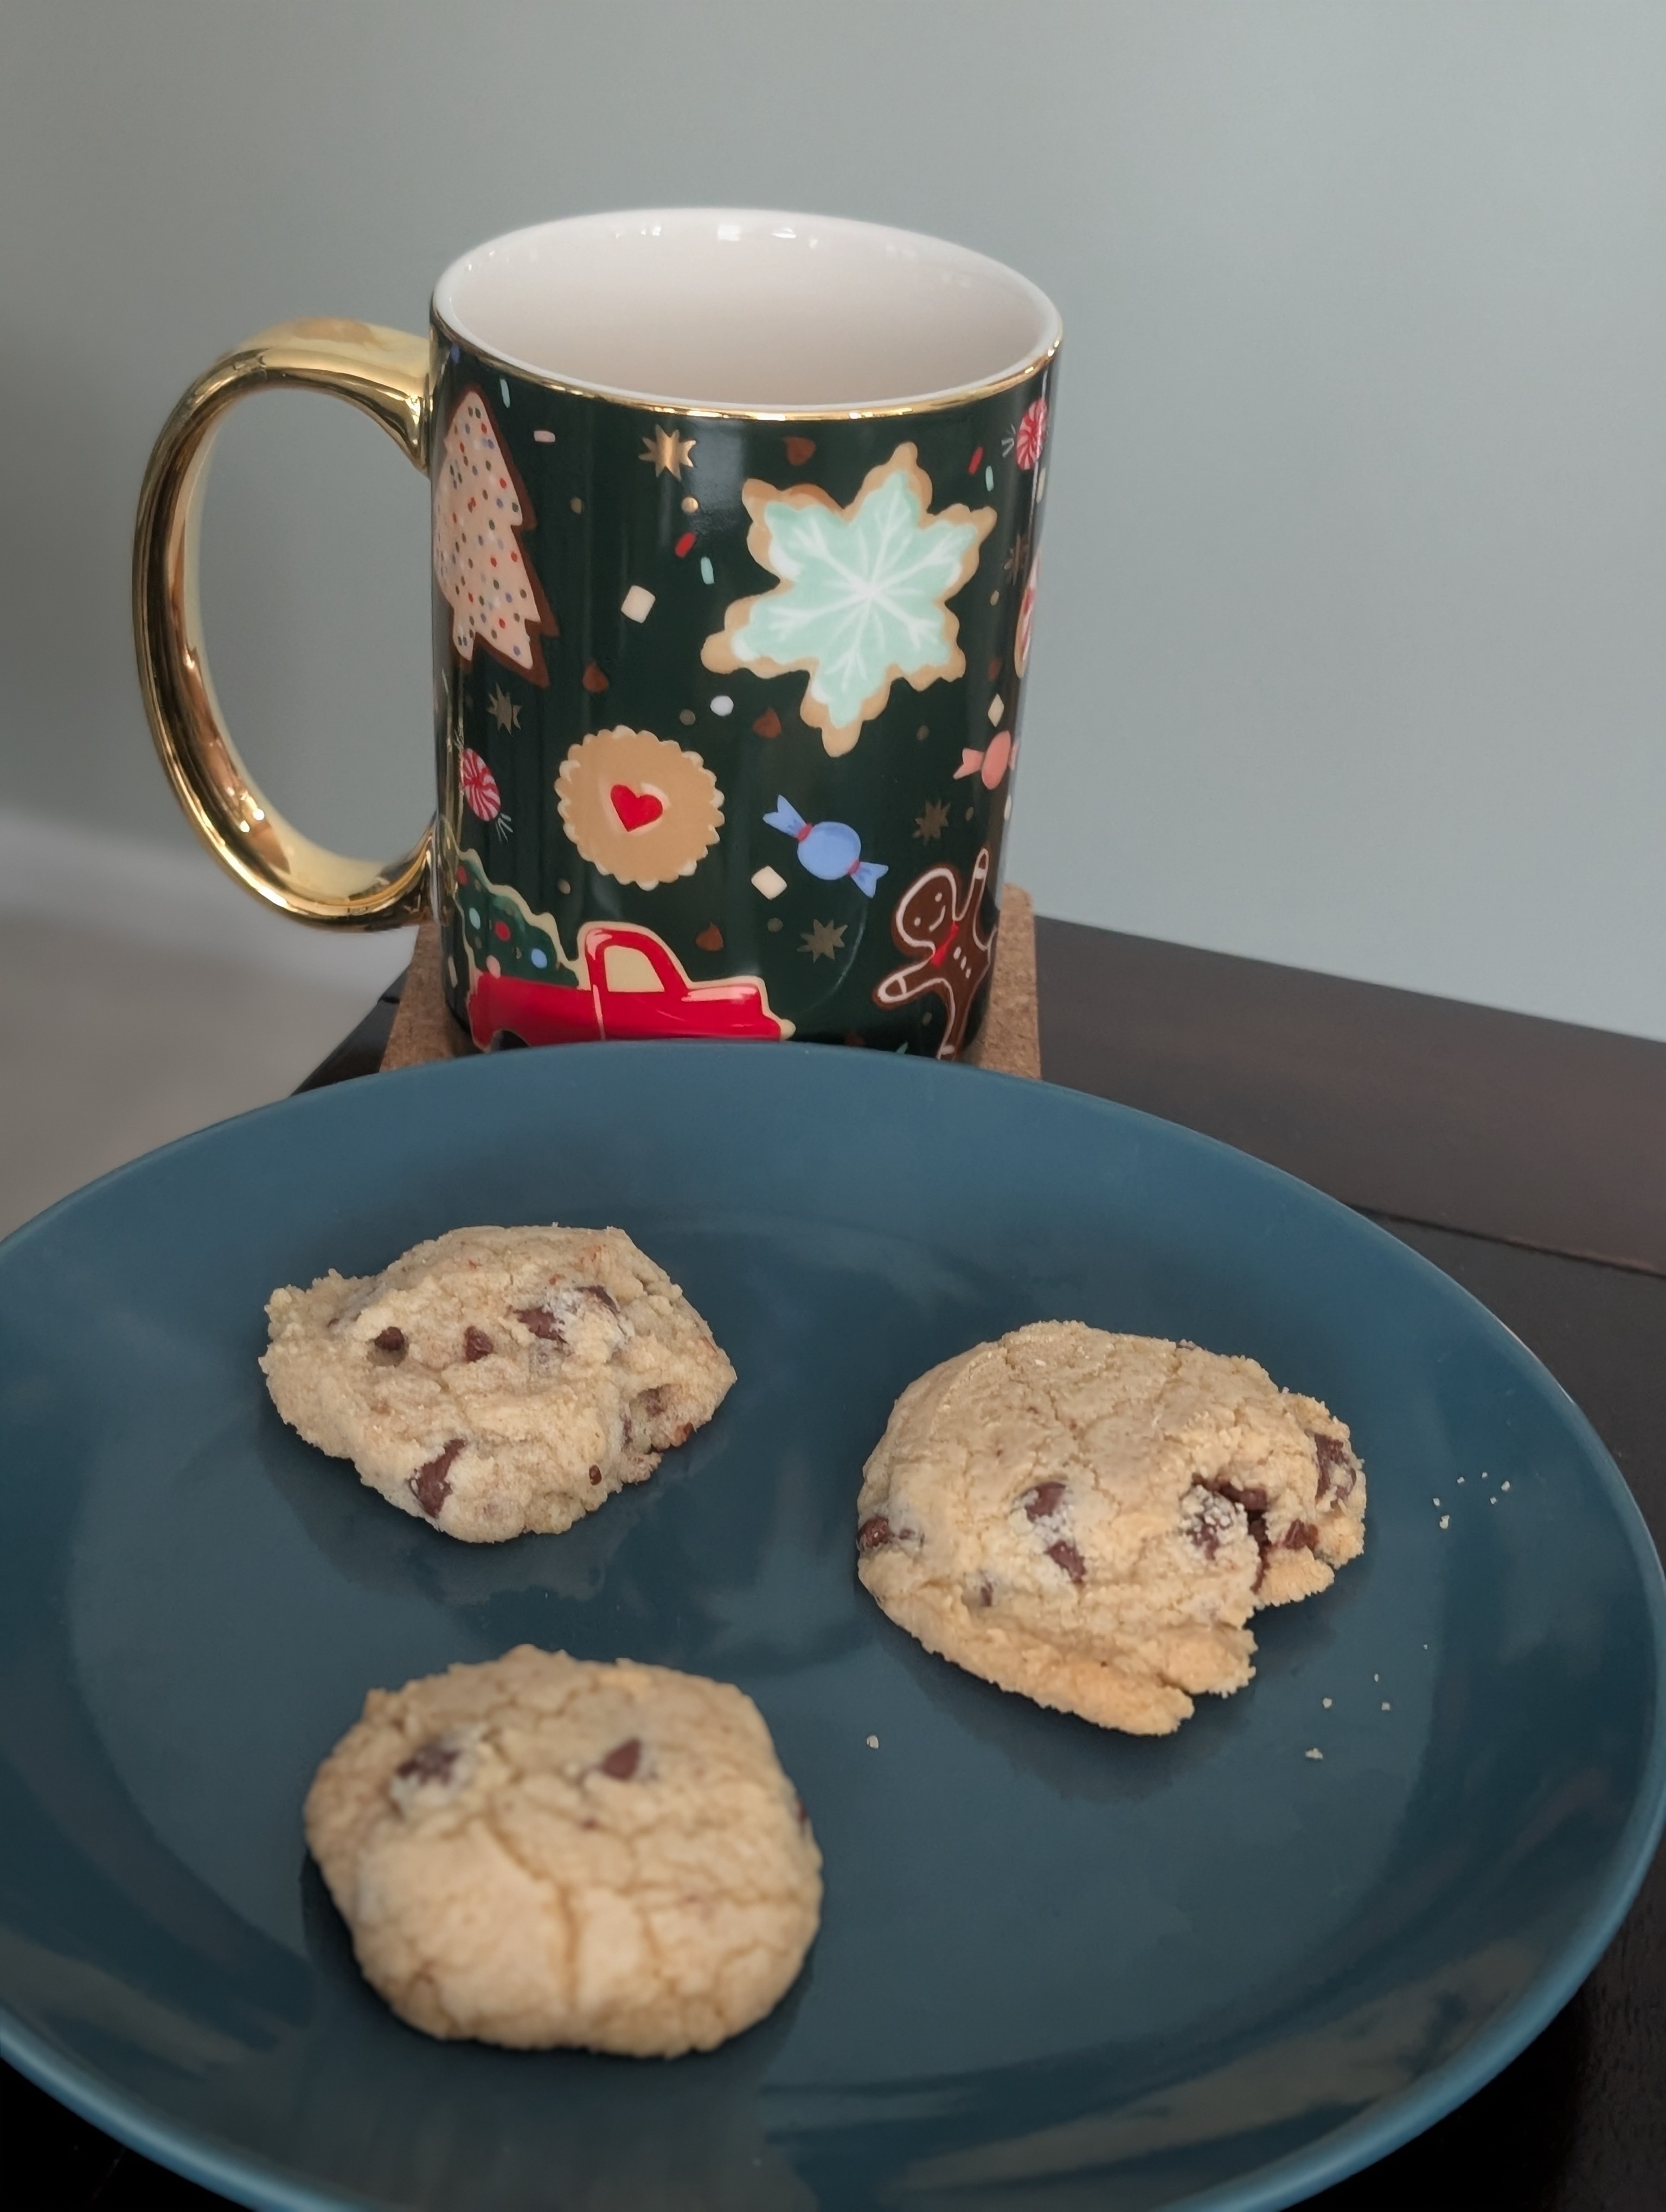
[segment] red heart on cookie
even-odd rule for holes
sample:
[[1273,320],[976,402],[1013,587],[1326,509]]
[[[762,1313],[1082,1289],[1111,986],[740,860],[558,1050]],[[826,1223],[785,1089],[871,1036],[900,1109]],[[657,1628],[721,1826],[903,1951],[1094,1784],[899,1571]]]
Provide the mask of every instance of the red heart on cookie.
[[665,810],[665,799],[652,790],[639,790],[627,784],[617,783],[609,791],[610,804],[625,830],[630,832],[652,823],[661,817]]

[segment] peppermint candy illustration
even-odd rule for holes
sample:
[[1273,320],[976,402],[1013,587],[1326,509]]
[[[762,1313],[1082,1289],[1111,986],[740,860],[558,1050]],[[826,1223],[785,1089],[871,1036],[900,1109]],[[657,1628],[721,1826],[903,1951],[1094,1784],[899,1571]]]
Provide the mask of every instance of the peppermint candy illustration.
[[1031,470],[1039,459],[1046,436],[1049,410],[1047,398],[1043,394],[1034,400],[1025,410],[1014,434],[1012,453],[1017,467],[1026,471]]
[[491,823],[500,814],[502,802],[499,788],[483,757],[472,748],[464,750],[460,762],[460,778],[464,798],[471,812],[483,823]]

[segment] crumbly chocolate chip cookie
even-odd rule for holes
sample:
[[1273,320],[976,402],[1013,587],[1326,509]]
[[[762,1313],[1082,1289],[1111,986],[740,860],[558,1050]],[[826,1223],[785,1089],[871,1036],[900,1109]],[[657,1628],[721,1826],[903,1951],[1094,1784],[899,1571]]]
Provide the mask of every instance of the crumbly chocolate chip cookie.
[[1254,1610],[1313,1595],[1363,1549],[1365,1484],[1346,1426],[1316,1401],[1279,1389],[1258,1364],[1163,1340],[1104,1333],[1078,1322],[1038,1322],[976,1347],[923,1375],[903,1393],[866,1469],[858,1506],[859,1576],[887,1614],[931,1650],[994,1683],[1110,1728],[1165,1735],[1191,1714],[1199,1693],[1229,1694],[1250,1680],[1255,1641],[1246,1625]]
[[411,1249],[376,1277],[348,1279],[332,1272],[307,1289],[279,1288],[269,1302],[270,1346],[260,1362],[278,1413],[313,1445],[353,1462],[363,1481],[395,1505],[466,1541],[486,1542],[565,1529],[626,1484],[644,1480],[664,1454],[708,1420],[734,1380],[734,1369],[676,1285],[620,1231],[545,1227],[464,1227]]
[[569,2045],[635,2057],[709,2049],[765,2016],[794,1980],[819,1923],[821,1858],[802,1805],[780,1765],[762,1715],[739,1688],[659,1667],[583,1661],[523,1645],[500,1658],[368,1694],[363,1714],[321,1765],[305,1805],[307,1841],[350,1932],[362,1972],[400,2017],[429,2034],[529,2048]]

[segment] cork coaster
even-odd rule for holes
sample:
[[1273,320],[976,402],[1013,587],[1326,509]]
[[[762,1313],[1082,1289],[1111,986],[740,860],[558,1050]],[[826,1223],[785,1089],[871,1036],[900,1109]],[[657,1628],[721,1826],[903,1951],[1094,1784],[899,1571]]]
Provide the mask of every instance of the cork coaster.
[[[981,1034],[965,1056],[970,1063],[988,1069],[1038,1079],[1041,1074],[1033,905],[1028,892],[1009,884],[1005,890],[988,1008]],[[441,982],[440,938],[432,921],[422,924],[381,1064],[385,1071],[472,1054],[474,1045],[446,1006]]]

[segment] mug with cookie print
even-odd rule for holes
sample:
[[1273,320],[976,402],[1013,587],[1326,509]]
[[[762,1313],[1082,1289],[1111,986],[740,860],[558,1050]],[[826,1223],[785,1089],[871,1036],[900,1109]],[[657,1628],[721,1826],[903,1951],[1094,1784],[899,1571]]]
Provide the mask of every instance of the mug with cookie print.
[[[753,211],[683,210],[572,218],[511,234],[463,256],[438,283],[427,338],[339,320],[281,324],[222,357],[182,398],[151,456],[135,538],[135,620],[141,680],[154,737],[181,804],[216,854],[253,893],[304,922],[359,929],[437,918],[449,1005],[478,1044],[690,1036],[844,1041],[954,1058],[975,1036],[988,994],[1035,599],[1059,316],[1034,285],[989,258],[926,237],[854,222]],[[297,834],[251,781],[219,715],[202,637],[194,564],[209,448],[227,406],[271,385],[329,392],[369,413],[430,476],[438,812],[415,849],[383,866],[334,854]]]

